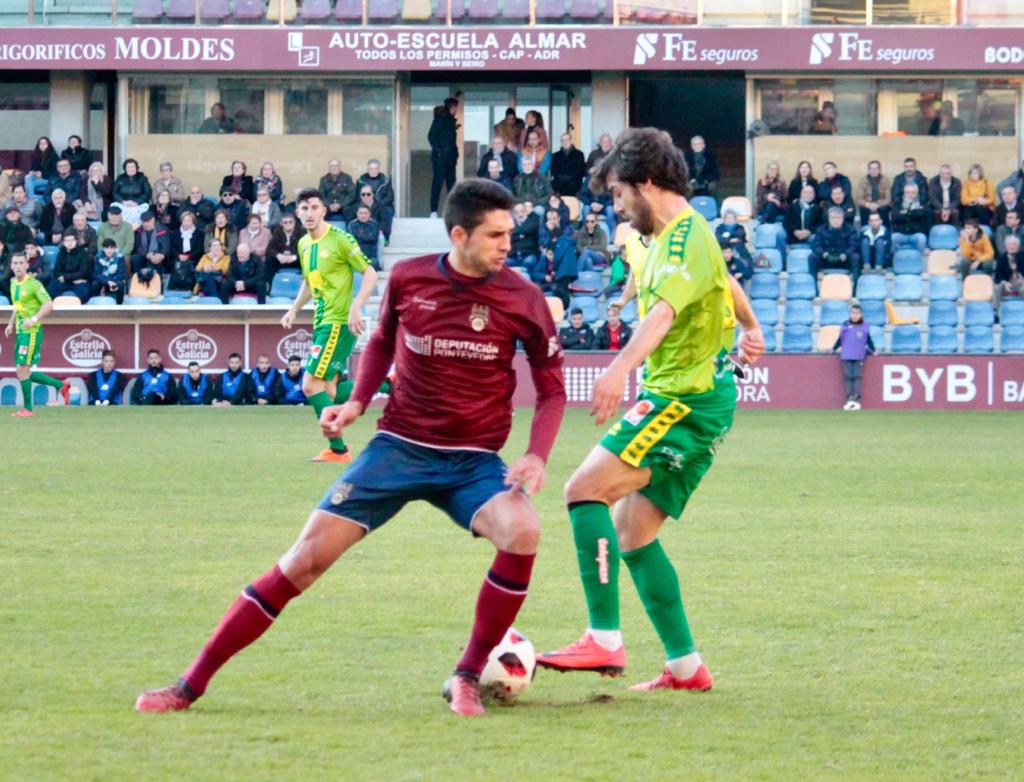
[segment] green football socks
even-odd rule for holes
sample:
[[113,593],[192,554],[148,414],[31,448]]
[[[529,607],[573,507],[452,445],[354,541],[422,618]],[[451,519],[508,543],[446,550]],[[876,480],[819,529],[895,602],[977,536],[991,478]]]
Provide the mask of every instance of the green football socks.
[[[319,422],[322,411],[333,404],[331,397],[325,391],[321,391],[307,398],[313,408],[317,421]],[[331,449],[341,452],[346,450],[347,446],[341,437],[329,440],[329,445]]]
[[620,626],[618,578],[620,565],[620,559],[617,538],[608,506],[602,502],[585,501],[569,503],[569,514],[572,526],[581,578],[588,608],[590,628],[598,630],[618,630]]
[[63,387],[63,381],[52,377],[38,371],[36,371],[31,373],[29,380],[34,383],[45,385],[59,389]]
[[681,598],[679,583],[676,572],[658,540],[653,540],[650,544],[622,554],[635,584],[644,607],[664,646],[667,659],[683,657],[694,652],[695,648]]
[[337,391],[334,400],[334,404],[345,404],[349,399],[354,389],[354,381],[350,380],[340,380],[337,384]]
[[23,408],[30,412],[33,412],[32,389],[32,383],[31,379],[20,380],[20,382],[23,398]]

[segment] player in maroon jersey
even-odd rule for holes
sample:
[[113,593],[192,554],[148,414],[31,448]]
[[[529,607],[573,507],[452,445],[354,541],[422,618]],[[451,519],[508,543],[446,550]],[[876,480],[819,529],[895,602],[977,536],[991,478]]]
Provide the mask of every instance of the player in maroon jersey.
[[[175,686],[140,694],[136,709],[157,712],[187,709],[205,690],[210,679],[228,659],[261,636],[289,601],[311,586],[346,550],[394,516],[408,501],[426,500],[447,513],[459,525],[493,543],[497,551],[478,596],[474,623],[468,644],[443,692],[455,713],[467,716],[483,715],[478,681],[488,656],[511,625],[525,599],[539,539],[539,521],[529,496],[544,487],[545,465],[562,419],[565,401],[561,351],[552,318],[540,289],[505,267],[513,227],[511,194],[499,184],[472,178],[455,187],[448,199],[444,219],[453,245],[450,253],[414,258],[398,264],[391,273],[378,327],[364,351],[353,396],[346,404],[324,409],[320,422],[326,435],[338,436],[363,413],[394,362],[395,380],[376,435],[313,511],[298,540],[273,569],[244,589],[194,662]],[[524,344],[538,396],[527,453],[506,467],[497,454],[510,433],[515,375],[512,364],[517,342]]]

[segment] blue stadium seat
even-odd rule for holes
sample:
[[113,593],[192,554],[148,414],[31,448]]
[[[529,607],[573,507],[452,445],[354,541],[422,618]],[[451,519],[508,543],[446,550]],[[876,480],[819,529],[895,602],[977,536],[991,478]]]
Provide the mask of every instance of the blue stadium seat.
[[993,330],[991,326],[971,326],[966,328],[964,340],[964,353],[992,353],[994,350],[994,343]]
[[902,325],[895,327],[892,333],[892,340],[890,348],[890,353],[919,353],[922,347],[921,340],[921,333],[919,327],[914,325]]
[[794,249],[790,249],[787,255],[786,262],[786,269],[788,273],[809,273],[810,269],[810,257],[811,253],[809,249],[804,247]]
[[777,300],[780,295],[780,287],[777,275],[769,274],[762,274],[753,276],[750,282],[749,295],[751,299],[766,299]]
[[178,300],[188,299],[192,297],[192,292],[185,290],[165,290],[163,294],[163,298],[165,301],[169,299]]
[[954,327],[958,325],[958,315],[956,302],[944,300],[933,300],[929,306],[927,322],[930,327]]
[[868,299],[860,302],[865,321],[872,326],[884,327],[886,323],[886,314],[883,300]]
[[795,273],[789,275],[787,279],[786,290],[786,299],[813,299],[816,295],[816,282],[814,277],[810,274],[799,274]]
[[777,347],[776,331],[773,326],[763,330],[763,334],[765,342],[765,348],[766,352],[772,352],[776,351]]
[[924,263],[922,254],[916,249],[912,248],[897,250],[893,258],[893,271],[895,275],[910,274],[920,275],[924,269]]
[[256,296],[251,294],[236,294],[230,298],[228,304],[234,306],[243,306],[248,307],[257,306],[258,300]]
[[116,306],[117,302],[114,297],[106,296],[93,296],[84,304],[87,306]]
[[0,306],[10,306],[10,302],[6,296],[0,295]]
[[923,288],[921,278],[918,274],[901,274],[896,276],[894,280],[893,299],[903,301],[917,301],[923,299]]
[[220,306],[224,303],[218,297],[208,296],[199,296],[191,302],[197,305],[208,306]]
[[718,206],[717,202],[713,197],[707,196],[696,196],[689,200],[695,211],[709,221],[714,220],[718,218]]
[[772,299],[752,299],[752,308],[759,323],[764,327],[774,327],[778,322],[778,306],[776,300]]
[[884,275],[876,274],[862,274],[858,280],[856,291],[856,297],[862,304],[867,300],[881,301],[885,299],[887,295],[887,287]]
[[783,333],[783,339],[782,348],[783,352],[796,353],[808,353],[812,351],[813,347],[813,342],[811,329],[807,326],[801,325],[794,325],[790,326],[786,326]]
[[1000,322],[1003,327],[1012,326],[1024,326],[1024,300],[1016,299],[1008,299],[1003,302],[1000,312]]
[[960,294],[960,282],[956,276],[935,275],[929,276],[929,300],[934,301],[940,300],[947,301],[958,301]]
[[956,353],[958,349],[958,344],[956,330],[953,326],[942,325],[940,326],[930,326],[928,335],[927,348],[927,353]]
[[286,297],[294,300],[298,293],[301,286],[302,280],[301,276],[295,272],[279,271],[273,278],[270,294],[273,297]]
[[991,240],[992,236],[992,229],[989,225],[985,224],[981,224],[980,227],[989,239]]
[[769,272],[777,274],[783,270],[783,263],[782,256],[778,249],[770,248],[760,248],[754,250],[753,256],[755,273],[762,273]]
[[336,21],[343,22],[357,22],[362,20],[362,0],[337,0],[335,7],[334,17]]
[[876,353],[881,352],[885,350],[885,333],[883,327],[875,325],[869,325],[870,336]]
[[632,323],[637,321],[639,317],[637,308],[636,299],[631,299],[622,309],[620,313],[620,319],[628,323]]
[[50,263],[52,267],[55,263],[60,248],[55,245],[44,245],[42,248],[42,253]]
[[837,300],[825,300],[821,303],[820,318],[820,326],[833,325],[841,325],[847,321],[849,316],[849,302]]
[[145,306],[153,304],[153,300],[147,297],[129,296],[123,299],[123,304],[129,306]]
[[784,246],[785,232],[783,227],[776,223],[762,223],[755,228],[754,239],[754,247],[760,249],[780,249],[780,235]]
[[1024,326],[1011,326],[1002,328],[1000,343],[1000,351],[1003,353],[1016,352],[1024,352]]
[[535,15],[538,20],[553,21],[561,20],[565,16],[566,10],[564,0],[537,0],[535,7]]
[[367,8],[368,18],[375,21],[388,22],[395,20],[399,12],[397,0],[369,0]]
[[593,323],[601,319],[596,297],[587,296],[573,296],[570,300],[569,306],[566,311],[567,319],[574,308],[580,308],[583,312],[584,321],[589,324]]
[[269,305],[290,305],[293,303],[293,299],[286,297],[270,297],[265,301]]
[[570,291],[575,295],[580,296],[598,296],[604,287],[603,278],[601,272],[593,271],[580,271],[576,280],[570,287]]
[[17,403],[17,387],[12,383],[0,386],[0,406],[15,406]]
[[987,301],[969,301],[965,303],[964,312],[964,326],[968,327],[977,326],[992,326],[994,322],[994,311],[991,303]]
[[934,225],[929,231],[927,245],[931,249],[944,249],[957,250],[959,247],[959,232],[956,226],[947,224]]
[[784,326],[797,325],[812,326],[814,317],[813,306],[810,300],[800,299],[789,299],[785,307],[784,314]]
[[502,14],[503,19],[508,20],[525,20],[529,19],[530,11],[530,5],[529,0],[504,0]]
[[133,22],[137,24],[154,22],[160,19],[163,15],[163,4],[162,0],[135,0],[132,15]]

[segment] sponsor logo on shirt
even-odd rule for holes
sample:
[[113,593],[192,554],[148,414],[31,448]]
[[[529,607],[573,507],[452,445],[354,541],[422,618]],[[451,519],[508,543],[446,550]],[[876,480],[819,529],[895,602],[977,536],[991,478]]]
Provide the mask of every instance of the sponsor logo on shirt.
[[68,337],[63,343],[62,352],[65,359],[74,366],[85,368],[99,366],[102,361],[102,352],[112,349],[110,343],[103,335],[88,329],[83,330]]
[[418,305],[420,309],[425,309],[429,311],[435,311],[438,305],[436,301],[422,298],[418,296],[414,296],[412,302],[414,305]]
[[489,320],[489,307],[485,305],[473,304],[471,310],[469,320],[471,328],[477,332],[483,331],[486,327]]
[[411,352],[428,357],[465,359],[477,361],[492,361],[498,359],[499,349],[498,345],[492,343],[461,339],[436,338],[432,336],[419,337],[406,333],[404,339],[405,345]]

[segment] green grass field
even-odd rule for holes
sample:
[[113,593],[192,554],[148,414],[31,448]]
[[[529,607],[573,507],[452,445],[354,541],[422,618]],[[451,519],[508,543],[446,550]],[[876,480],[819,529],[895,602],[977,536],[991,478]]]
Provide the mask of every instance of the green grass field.
[[[716,679],[712,693],[629,693],[625,686],[660,672],[662,653],[623,567],[624,629],[631,661],[624,681],[539,672],[533,687],[517,704],[472,722],[452,716],[438,693],[467,636],[478,586],[491,557],[489,544],[471,539],[427,505],[417,503],[355,550],[288,610],[262,640],[228,664],[191,712],[140,716],[131,707],[140,690],[169,683],[183,671],[238,591],[284,552],[337,470],[304,461],[321,446],[308,409],[174,410],[42,409],[31,422],[0,415],[0,570],[4,591],[0,607],[0,778],[14,780],[796,780],[1020,779],[1024,774],[1024,523],[1020,487],[1024,466],[1024,418],[1015,414],[743,413],[682,523],[670,523],[662,539],[678,567],[695,637]],[[550,466],[550,485],[538,499],[545,530],[533,586],[517,625],[542,650],[574,640],[586,622],[560,486],[599,434],[582,411],[570,412]],[[519,414],[508,454],[524,447],[529,415]],[[372,432],[367,420],[352,433],[358,448]]]

